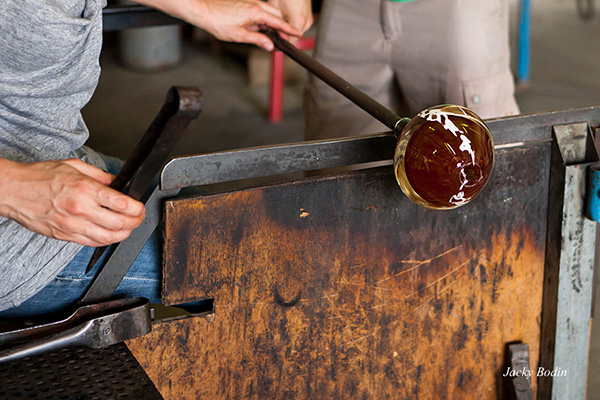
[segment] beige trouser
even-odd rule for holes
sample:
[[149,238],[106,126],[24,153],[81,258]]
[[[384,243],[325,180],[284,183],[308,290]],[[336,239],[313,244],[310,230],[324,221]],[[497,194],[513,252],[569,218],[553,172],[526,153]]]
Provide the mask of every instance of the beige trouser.
[[[315,58],[361,90],[401,116],[412,117],[422,110],[434,105],[449,103],[467,106],[484,118],[515,114],[519,112],[514,96],[514,83],[510,68],[508,34],[508,5],[506,0],[418,0],[406,3],[383,0],[325,0],[320,18]],[[311,77],[305,96],[306,128],[306,140],[369,134],[390,130],[315,77]]]

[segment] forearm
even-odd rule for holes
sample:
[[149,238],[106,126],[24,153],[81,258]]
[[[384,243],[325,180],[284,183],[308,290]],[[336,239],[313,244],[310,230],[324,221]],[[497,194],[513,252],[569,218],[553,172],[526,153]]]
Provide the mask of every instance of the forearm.
[[10,217],[12,206],[10,202],[10,198],[6,194],[10,193],[11,190],[13,190],[10,183],[14,181],[15,177],[16,168],[18,168],[19,164],[4,158],[0,158],[0,194],[5,194],[0,196],[0,216],[6,217]]
[[133,0],[141,4],[153,7],[196,26],[206,30],[220,40],[244,43],[251,43],[269,50],[273,50],[273,44],[267,37],[258,31],[265,25],[282,33],[284,37],[290,36],[301,36],[300,32],[289,25],[282,17],[282,12],[265,2],[258,0]]

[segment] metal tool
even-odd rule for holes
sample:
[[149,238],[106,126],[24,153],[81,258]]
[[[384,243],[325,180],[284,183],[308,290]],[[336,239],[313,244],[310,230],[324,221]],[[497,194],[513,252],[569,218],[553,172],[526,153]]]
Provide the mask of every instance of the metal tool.
[[[165,165],[161,173],[161,190],[173,190],[193,186],[198,186],[238,180],[336,167],[340,167],[369,162],[392,161],[394,138],[391,134],[375,134],[356,137],[331,139],[234,150],[188,156],[175,157]],[[550,126],[561,124],[571,124],[581,121],[589,121],[593,124],[600,124],[597,114],[600,114],[600,108],[592,107],[578,110],[558,111],[547,114],[525,115],[489,120],[488,125],[494,136],[496,150],[500,150],[546,144],[552,143],[552,135],[541,136],[539,132]]]
[[508,361],[509,361],[507,373],[508,378],[507,379],[510,383],[510,389],[508,398],[518,400],[533,400],[532,378],[531,380],[532,371],[530,367],[529,356],[529,348],[527,343],[516,343],[508,345]]
[[108,257],[102,268],[96,275],[85,293],[79,303],[83,305],[106,300],[111,297],[139,253],[160,222],[162,217],[162,202],[166,197],[175,196],[180,191],[163,191],[156,188],[145,204],[146,210],[146,217],[140,226],[134,230],[126,240],[117,244],[113,252]]
[[59,321],[3,333],[0,333],[0,348],[11,344],[13,346],[0,352],[0,363],[9,362],[20,358],[34,355],[70,346],[82,346],[96,349],[144,335],[151,331],[151,319],[150,308],[148,299],[142,298],[130,298],[116,300],[85,306],[78,309],[69,317]]
[[[0,362],[5,362],[59,348],[76,345],[98,348],[103,347],[146,334],[151,330],[151,315],[148,299],[137,298],[107,301],[110,297],[126,273],[135,257],[159,222],[160,218],[156,211],[159,207],[160,198],[152,195],[148,199],[152,211],[148,213],[141,226],[132,232],[133,240],[134,256],[126,260],[110,257],[106,268],[101,269],[92,284],[92,291],[88,290],[79,303],[80,307],[75,310],[68,318],[23,329],[0,333],[0,348],[5,347],[0,353]],[[156,184],[155,179],[159,171],[168,159],[170,153],[190,122],[198,116],[201,110],[201,93],[197,88],[179,87],[170,87],[163,106],[142,138],[113,181],[111,187],[141,201]],[[105,248],[98,248],[87,270],[89,270],[101,255]],[[111,283],[97,285],[98,280]],[[118,246],[114,253],[120,253]],[[154,193],[160,192],[155,188]]]
[[402,118],[354,86],[302,51],[298,49],[293,45],[279,36],[277,32],[271,29],[264,29],[261,32],[268,36],[277,48],[319,78],[350,100],[355,104],[392,130],[397,137],[402,131],[411,118]]
[[493,142],[489,130],[484,121],[471,110],[459,105],[442,105],[429,108],[420,112],[413,119],[400,117],[282,38],[274,30],[262,30],[272,40],[276,47],[361,108],[391,129],[397,140],[394,157],[394,169],[397,182],[405,195],[415,203],[430,209],[452,209],[466,204],[479,194],[489,179],[493,170],[494,154]]
[[[201,94],[198,88],[182,87],[171,87],[167,94],[165,102],[153,121],[109,187],[123,192],[137,200],[142,200],[143,196],[147,195],[160,169],[166,162],[173,148],[181,137],[185,129],[192,120],[198,117],[201,111]],[[106,249],[106,247],[100,247],[95,250],[86,269],[86,274],[90,271]]]

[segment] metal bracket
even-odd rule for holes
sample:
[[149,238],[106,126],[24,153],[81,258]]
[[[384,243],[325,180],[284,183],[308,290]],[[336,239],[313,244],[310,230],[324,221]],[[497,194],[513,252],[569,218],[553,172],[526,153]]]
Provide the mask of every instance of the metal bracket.
[[596,147],[594,137],[587,122],[582,122],[563,125],[557,125],[553,127],[554,132],[557,143],[562,156],[564,165],[567,166],[578,164],[595,162],[599,161],[599,156]]
[[552,399],[585,398],[589,349],[589,340],[597,232],[597,225],[585,217],[587,172],[590,165],[598,161],[598,154],[587,122],[553,126],[555,139],[551,164],[546,251],[546,258],[540,355],[540,368],[552,375],[543,375],[538,377],[539,388],[537,397]]
[[530,367],[529,354],[529,344],[519,343],[508,345],[509,364],[506,375],[510,378],[511,386],[510,390],[511,394],[508,398],[519,400],[533,400],[534,398],[531,379],[532,371]]

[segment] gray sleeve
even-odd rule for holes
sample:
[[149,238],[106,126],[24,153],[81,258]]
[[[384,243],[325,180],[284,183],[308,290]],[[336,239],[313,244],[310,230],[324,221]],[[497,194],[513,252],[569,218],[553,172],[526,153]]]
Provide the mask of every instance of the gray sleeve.
[[[0,157],[20,162],[30,162],[77,157],[99,167],[105,166],[98,154],[84,146],[89,134],[80,112],[94,92],[100,72],[99,55],[102,44],[102,10],[107,0],[1,0],[0,5]],[[30,231],[10,219],[0,218],[0,310],[16,306],[43,288],[61,271],[80,249],[81,245],[48,238]]]

